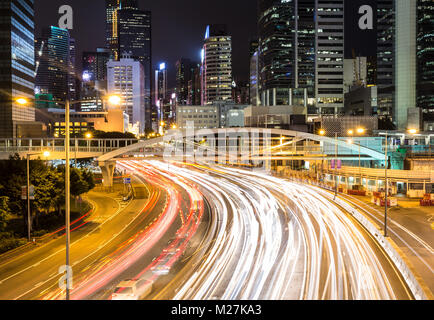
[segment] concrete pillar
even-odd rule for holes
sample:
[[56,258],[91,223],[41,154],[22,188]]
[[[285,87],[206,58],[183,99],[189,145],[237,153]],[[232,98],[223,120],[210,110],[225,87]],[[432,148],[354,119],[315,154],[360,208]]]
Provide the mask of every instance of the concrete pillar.
[[112,187],[113,185],[113,180],[114,172],[116,165],[116,161],[103,161],[99,162],[99,164],[100,169],[101,168],[103,179],[103,186],[106,187]]
[[273,88],[273,106],[276,106],[277,104],[277,89],[275,88]]

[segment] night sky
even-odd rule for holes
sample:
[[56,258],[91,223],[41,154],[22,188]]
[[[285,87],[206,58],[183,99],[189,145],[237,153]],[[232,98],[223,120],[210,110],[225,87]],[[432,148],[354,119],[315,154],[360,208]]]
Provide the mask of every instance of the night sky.
[[[174,65],[177,59],[184,57],[199,62],[202,43],[205,32],[206,24],[227,24],[229,33],[233,36],[233,71],[235,80],[247,81],[249,76],[249,41],[257,37],[257,0],[139,0],[141,9],[152,10],[153,64],[155,68],[160,62],[167,62],[169,67],[169,85],[174,87]],[[77,67],[81,69],[81,51],[93,51],[97,47],[105,47],[105,0],[35,0],[36,36],[39,36],[43,27],[51,25],[57,26],[59,18],[58,10],[61,5],[71,5],[74,11],[74,28],[71,33],[77,43]],[[351,49],[355,48],[357,54],[374,55],[376,51],[375,44],[375,33],[357,30],[358,19],[356,15],[359,6],[363,4],[373,4],[376,0],[346,0],[346,30],[350,31],[355,37],[347,37],[346,50],[346,55],[351,57]]]

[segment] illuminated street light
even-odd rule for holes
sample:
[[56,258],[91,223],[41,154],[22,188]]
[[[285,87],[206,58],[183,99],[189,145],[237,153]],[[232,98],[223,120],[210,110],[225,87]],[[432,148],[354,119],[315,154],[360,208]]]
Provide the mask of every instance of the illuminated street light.
[[358,128],[357,131],[358,134],[364,134],[366,130],[363,128]]
[[46,158],[50,157],[51,153],[48,151],[44,151],[43,154],[44,157]]
[[27,105],[29,103],[27,99],[25,98],[20,98],[16,99],[16,102],[21,105]]
[[348,133],[351,137],[354,133],[354,130],[348,130]]
[[115,106],[119,106],[120,105],[122,100],[120,96],[116,95],[110,95],[107,100],[109,103],[110,104]]
[[324,129],[322,129],[319,131],[319,135],[321,136],[325,136],[326,132]]
[[92,138],[92,134],[90,133],[86,133],[85,135],[86,139],[91,139]]
[[419,130],[412,128],[413,129],[408,129],[408,133],[413,135],[417,134]]

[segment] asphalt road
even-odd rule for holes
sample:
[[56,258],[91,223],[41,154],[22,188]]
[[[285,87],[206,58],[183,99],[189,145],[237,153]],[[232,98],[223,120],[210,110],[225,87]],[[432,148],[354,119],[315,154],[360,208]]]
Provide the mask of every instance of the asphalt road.
[[[118,163],[120,167],[134,174],[136,198],[127,205],[121,205],[112,195],[90,194],[97,209],[87,224],[72,233],[71,260],[73,264],[74,280],[71,299],[109,299],[118,283],[127,279],[147,279],[153,281],[153,291],[144,299],[242,299],[303,299],[307,300],[334,299],[413,299],[411,293],[393,264],[382,249],[364,228],[348,214],[316,189],[302,184],[293,183],[258,172],[251,172],[221,167],[171,165],[158,161],[126,161]],[[0,263],[0,299],[64,299],[64,294],[58,287],[58,268],[64,264],[65,254],[63,236],[30,252]]]
[[[405,255],[408,262],[412,264],[415,273],[420,277],[418,281],[423,281],[431,293],[431,298],[434,291],[434,233],[432,228],[430,218],[434,217],[434,209],[429,207],[423,208],[398,208],[394,207],[389,209],[388,214],[388,234],[391,238]],[[377,224],[380,228],[384,229],[384,208],[380,208],[368,203],[357,197],[340,194],[339,196],[354,205]],[[431,216],[427,213],[431,212]]]
[[[364,228],[348,214],[314,189],[261,174],[219,167],[213,168],[193,166],[187,168],[172,168],[171,172],[189,179],[199,185],[211,208],[210,225],[203,241],[195,255],[171,282],[152,299],[308,299],[350,299],[392,299],[405,300],[413,297],[398,271],[383,250]],[[164,170],[164,164],[150,162]]]
[[[152,219],[152,212],[142,212],[148,200],[148,193],[142,181],[134,180],[135,186],[136,198],[125,206],[116,194],[90,193],[89,198],[95,206],[95,211],[88,221],[88,223],[75,231],[71,232],[71,260],[73,271],[73,282],[78,279],[80,275],[116,250],[116,248],[124,242],[139,228]],[[59,274],[59,267],[65,264],[65,236],[60,237],[27,253],[0,263],[0,299],[10,300],[21,299],[27,300],[49,298],[49,293],[58,288]],[[150,193],[157,193],[159,199],[164,197],[164,190],[150,189]],[[158,204],[153,212],[159,212]]]

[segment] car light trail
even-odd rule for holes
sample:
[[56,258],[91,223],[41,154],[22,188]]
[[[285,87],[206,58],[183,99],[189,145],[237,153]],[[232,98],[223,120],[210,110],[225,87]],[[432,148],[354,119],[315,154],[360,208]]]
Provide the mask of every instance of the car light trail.
[[[346,214],[325,197],[310,187],[293,183],[261,173],[220,167],[216,170],[195,165],[188,168],[180,166],[171,168],[171,172],[194,182],[206,190],[214,208],[215,240],[210,246],[208,255],[195,272],[177,292],[175,299],[303,299],[311,300],[326,299],[338,300],[343,299],[397,299],[393,286],[377,255],[367,240],[367,235],[362,233]],[[150,164],[163,170],[164,164],[157,161],[149,161]],[[406,298],[412,298],[408,290]]]

